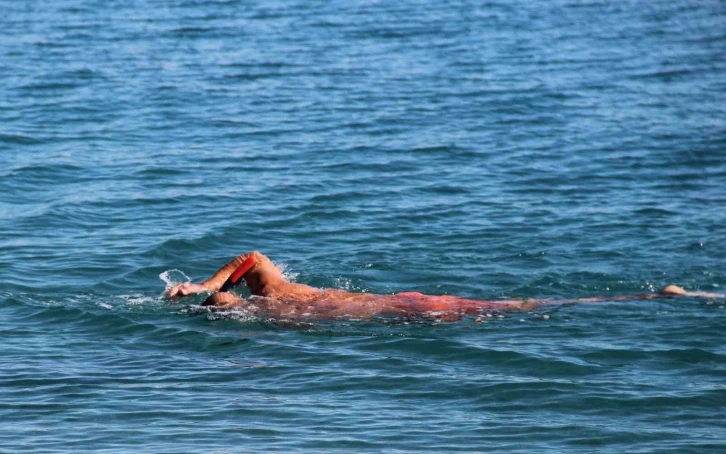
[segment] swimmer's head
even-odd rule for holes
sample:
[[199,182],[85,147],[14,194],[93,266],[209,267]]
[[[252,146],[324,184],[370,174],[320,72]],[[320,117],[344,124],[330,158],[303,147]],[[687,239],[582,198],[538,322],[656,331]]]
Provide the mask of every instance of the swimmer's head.
[[258,295],[266,292],[264,291],[270,289],[268,287],[285,281],[284,277],[280,271],[269,258],[257,251],[252,251],[245,260],[245,262],[249,261],[253,262],[248,270],[241,276],[245,281],[251,292]]

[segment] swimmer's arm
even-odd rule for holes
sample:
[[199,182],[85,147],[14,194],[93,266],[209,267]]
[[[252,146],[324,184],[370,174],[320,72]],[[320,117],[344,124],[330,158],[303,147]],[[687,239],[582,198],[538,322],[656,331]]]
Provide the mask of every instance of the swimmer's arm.
[[166,291],[166,296],[171,298],[196,294],[210,291],[214,292],[220,290],[223,285],[234,271],[250,254],[241,254],[230,261],[217,271],[213,276],[199,284],[193,283],[185,283],[174,286]]
[[221,268],[211,277],[200,284],[207,289],[213,291],[219,291],[224,284],[235,270],[239,267],[250,254],[241,254],[233,259]]

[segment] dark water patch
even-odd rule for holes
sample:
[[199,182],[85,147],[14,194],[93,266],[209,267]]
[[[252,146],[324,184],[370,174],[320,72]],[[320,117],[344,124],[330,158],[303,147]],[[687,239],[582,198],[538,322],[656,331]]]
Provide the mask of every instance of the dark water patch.
[[11,145],[31,145],[42,144],[43,140],[26,135],[22,134],[0,134],[0,143]]
[[631,76],[634,79],[646,79],[653,78],[662,79],[668,81],[673,79],[680,78],[693,74],[694,71],[690,69],[676,69],[672,70],[665,70],[649,73],[643,74],[639,74]]
[[68,82],[38,82],[29,84],[20,87],[20,90],[33,92],[40,91],[48,91],[55,92],[77,88],[80,86],[78,83]]
[[254,73],[245,73],[229,74],[222,77],[226,81],[230,81],[234,82],[239,81],[254,81],[262,79],[277,78],[282,78],[294,75],[289,73],[273,72],[256,72]]

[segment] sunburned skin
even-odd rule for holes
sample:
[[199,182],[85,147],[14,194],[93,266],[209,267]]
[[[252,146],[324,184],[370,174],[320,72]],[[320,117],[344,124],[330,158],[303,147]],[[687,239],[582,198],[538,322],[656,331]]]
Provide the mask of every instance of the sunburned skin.
[[[201,304],[222,309],[245,308],[262,317],[277,319],[328,319],[341,318],[368,319],[374,317],[405,317],[456,321],[467,315],[479,315],[488,311],[527,311],[543,305],[585,303],[647,299],[682,296],[709,298],[724,298],[725,294],[705,292],[689,292],[675,285],[669,285],[658,293],[608,296],[560,300],[523,300],[517,299],[488,301],[468,299],[445,295],[427,295],[416,292],[408,292],[386,295],[363,293],[354,293],[333,289],[321,289],[287,281],[280,271],[267,256],[255,251],[238,256],[220,269],[210,278],[199,284],[187,283],[177,285],[166,290],[166,297],[173,298],[205,292],[215,292]],[[245,300],[232,293],[219,290],[232,284],[228,281],[235,271],[244,279],[252,294],[258,297]]]

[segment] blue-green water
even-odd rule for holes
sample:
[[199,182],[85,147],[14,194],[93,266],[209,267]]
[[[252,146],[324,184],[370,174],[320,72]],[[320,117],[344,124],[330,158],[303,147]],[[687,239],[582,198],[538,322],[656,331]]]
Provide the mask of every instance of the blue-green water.
[[232,257],[255,248],[271,256],[297,283],[382,293],[410,290],[475,298],[526,297],[578,297],[645,292],[673,283],[695,290],[723,291],[726,283],[726,6],[720,1],[385,2],[101,1],[5,1],[0,11],[0,452],[33,452],[458,451],[535,452],[723,452],[726,448],[726,363],[724,302],[692,299],[620,302],[554,308],[453,324],[342,322],[289,325],[232,316],[207,317],[161,299],[163,272],[177,269],[198,281]]

